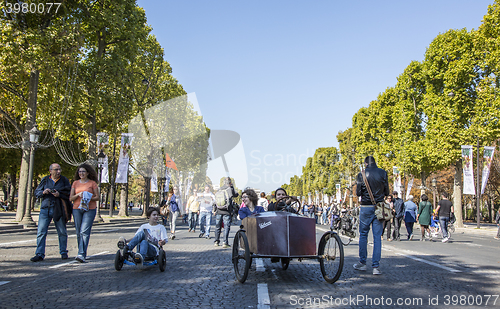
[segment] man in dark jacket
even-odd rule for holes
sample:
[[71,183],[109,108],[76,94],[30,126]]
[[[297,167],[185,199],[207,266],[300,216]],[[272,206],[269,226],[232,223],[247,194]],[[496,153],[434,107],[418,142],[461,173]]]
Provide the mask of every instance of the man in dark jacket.
[[400,229],[404,213],[404,201],[398,196],[398,192],[394,190],[393,194],[394,200],[393,204],[394,206],[395,215],[393,219],[394,223],[394,226],[393,239],[396,240],[400,241]]
[[[214,213],[216,216],[216,223],[215,238],[214,245],[219,247],[220,241],[220,236],[223,222],[224,227],[223,244],[223,248],[230,248],[228,240],[229,235],[232,216],[233,206],[233,198],[238,196],[232,184],[231,180],[228,176],[224,181],[224,185],[220,188],[219,192],[226,191],[228,199],[227,205],[214,205]],[[217,195],[220,193],[217,193],[216,198],[216,204],[217,202]]]
[[36,255],[30,260],[33,262],[38,262],[43,260],[45,256],[45,252],[46,238],[49,224],[53,219],[57,231],[59,242],[59,248],[62,259],[68,259],[67,242],[67,235],[66,224],[70,217],[71,205],[69,201],[69,197],[71,188],[71,184],[67,178],[61,175],[61,168],[59,164],[54,163],[49,166],[50,175],[43,178],[35,191],[35,196],[42,199],[38,222],[37,241]]
[[375,214],[375,206],[371,198],[365,183],[364,178],[362,173],[365,173],[367,181],[373,195],[375,203],[383,202],[385,197],[389,195],[388,177],[386,171],[377,167],[375,160],[372,156],[365,157],[365,170],[357,175],[357,184],[356,193],[361,199],[361,203],[359,219],[359,262],[352,266],[357,270],[366,270],[367,248],[367,240],[371,224],[373,229],[372,234],[373,234],[374,244],[372,259],[373,275],[380,275],[379,265],[381,257],[381,238],[383,231],[383,222],[379,221]]

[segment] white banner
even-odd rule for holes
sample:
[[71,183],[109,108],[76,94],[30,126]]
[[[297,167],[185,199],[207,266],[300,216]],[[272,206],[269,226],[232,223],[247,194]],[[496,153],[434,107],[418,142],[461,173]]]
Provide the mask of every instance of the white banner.
[[336,184],[336,197],[337,203],[340,203],[341,199],[341,184]]
[[308,196],[308,205],[311,205],[312,203],[311,194],[309,191]]
[[121,145],[120,152],[119,161],[117,169],[117,173],[115,183],[128,183],[128,169],[130,158],[129,154],[132,140],[133,140],[133,133],[121,133]]
[[165,170],[165,181],[164,192],[169,192],[169,184],[171,179],[171,175],[168,169],[168,167],[166,167]]
[[106,156],[105,155],[104,162],[102,165],[101,178],[101,183],[109,183],[109,178],[108,161],[108,157]]
[[410,181],[409,181],[406,193],[406,200],[408,200],[413,184],[414,180],[414,176],[413,175]]
[[393,167],[393,171],[394,191],[398,192],[398,196],[401,196],[401,175],[398,167],[394,166]]
[[484,153],[483,158],[484,158],[483,162],[482,181],[481,194],[484,194],[484,192],[488,179],[490,171],[491,164],[493,160],[494,153],[495,147],[488,146],[484,146]]
[[324,194],[323,197],[323,202],[325,205],[329,204],[329,198],[327,194]]
[[151,192],[158,192],[158,188],[157,177],[156,171],[155,173],[154,170],[151,178]]
[[462,153],[463,175],[463,194],[468,194],[475,195],[474,181],[472,157],[473,147],[470,145],[462,145]]

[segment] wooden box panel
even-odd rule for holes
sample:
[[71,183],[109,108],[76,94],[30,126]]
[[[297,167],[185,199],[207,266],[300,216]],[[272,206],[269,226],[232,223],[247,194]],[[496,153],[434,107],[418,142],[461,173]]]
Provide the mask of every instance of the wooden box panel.
[[255,254],[261,255],[286,257],[301,256],[312,256],[316,255],[315,219],[308,218],[285,212],[265,212],[245,218],[242,223],[246,232],[249,243],[250,251]]

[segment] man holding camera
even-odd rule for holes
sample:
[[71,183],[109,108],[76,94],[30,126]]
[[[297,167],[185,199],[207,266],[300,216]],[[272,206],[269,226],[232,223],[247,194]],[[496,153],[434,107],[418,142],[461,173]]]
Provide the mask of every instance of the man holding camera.
[[67,235],[66,224],[70,219],[72,206],[69,201],[69,196],[71,189],[71,185],[68,179],[61,175],[61,168],[59,164],[54,163],[49,166],[50,175],[43,178],[35,191],[35,196],[42,199],[40,210],[38,223],[36,255],[30,260],[33,262],[38,262],[43,260],[45,256],[45,252],[46,238],[49,224],[53,219],[58,234],[60,255],[62,259],[68,259],[67,242]]

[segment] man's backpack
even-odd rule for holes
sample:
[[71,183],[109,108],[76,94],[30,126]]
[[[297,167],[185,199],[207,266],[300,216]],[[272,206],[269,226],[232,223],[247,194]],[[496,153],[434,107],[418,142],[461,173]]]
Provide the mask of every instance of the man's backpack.
[[227,189],[222,189],[224,190],[219,190],[215,195],[215,202],[217,209],[222,210],[228,210],[228,207],[230,203],[230,197]]

